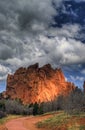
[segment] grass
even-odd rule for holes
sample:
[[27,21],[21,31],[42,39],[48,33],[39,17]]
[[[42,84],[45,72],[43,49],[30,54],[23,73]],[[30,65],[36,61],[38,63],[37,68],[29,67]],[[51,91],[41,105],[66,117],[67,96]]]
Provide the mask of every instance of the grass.
[[20,117],[22,116],[14,115],[8,115],[8,116],[1,119],[0,120],[0,125],[1,125],[12,119],[15,119]]
[[14,115],[8,115],[8,116],[1,119],[0,120],[0,130],[8,130],[5,126],[4,124],[8,121],[12,119],[15,119],[20,117],[22,116]]
[[67,129],[69,130],[85,130],[85,125],[76,125],[75,126],[71,126],[71,127]]
[[39,122],[36,124],[38,128],[45,128],[51,130],[59,130],[57,129],[62,130],[85,130],[85,113],[82,113],[73,115],[69,115],[64,112],[59,112],[61,113],[56,114],[52,117],[48,119],[41,122]]

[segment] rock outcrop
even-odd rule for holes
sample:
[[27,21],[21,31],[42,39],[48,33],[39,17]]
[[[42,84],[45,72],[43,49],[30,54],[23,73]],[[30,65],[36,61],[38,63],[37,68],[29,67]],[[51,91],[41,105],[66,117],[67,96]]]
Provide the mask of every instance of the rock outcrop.
[[22,100],[22,102],[26,104],[27,103],[44,102],[53,100],[56,97],[60,95],[64,95],[65,96],[71,92],[71,91],[75,89],[75,87],[73,83],[67,82],[66,83],[64,75],[61,69],[53,69],[50,64],[47,64],[40,68],[39,69],[38,63],[33,65],[32,65],[27,68],[22,68],[24,67],[19,68],[14,74],[15,75],[8,75],[7,80],[6,95],[12,98],[13,99],[18,98]]

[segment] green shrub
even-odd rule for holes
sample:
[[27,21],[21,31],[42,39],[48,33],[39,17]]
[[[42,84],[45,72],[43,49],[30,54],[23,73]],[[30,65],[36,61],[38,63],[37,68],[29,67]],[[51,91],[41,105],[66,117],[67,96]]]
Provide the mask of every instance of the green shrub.
[[38,103],[35,103],[33,106],[33,115],[37,115],[39,110],[39,106]]
[[0,118],[6,117],[6,113],[2,111],[0,111]]

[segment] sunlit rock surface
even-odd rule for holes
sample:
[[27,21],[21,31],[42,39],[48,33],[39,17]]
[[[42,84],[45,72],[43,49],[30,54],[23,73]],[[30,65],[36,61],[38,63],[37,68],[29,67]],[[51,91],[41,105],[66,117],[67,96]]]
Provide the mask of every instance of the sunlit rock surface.
[[50,101],[54,99],[54,98],[59,96],[60,95],[64,95],[64,96],[68,95],[71,91],[75,89],[75,87],[73,83],[67,82],[65,81],[65,77],[61,69],[53,69],[50,64],[47,64],[40,68],[39,67],[37,62],[36,64],[32,65],[27,68],[24,68],[22,67],[15,71],[14,75],[8,75],[7,80],[7,82],[6,95],[12,98],[12,99],[19,98],[21,99],[23,103],[32,103],[39,102],[37,103],[43,102]]

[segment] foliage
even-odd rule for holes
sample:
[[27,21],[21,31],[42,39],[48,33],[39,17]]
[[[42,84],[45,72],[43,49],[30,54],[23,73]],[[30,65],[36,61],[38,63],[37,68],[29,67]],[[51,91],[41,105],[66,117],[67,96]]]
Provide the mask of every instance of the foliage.
[[65,97],[61,95],[59,97],[55,98],[55,100],[47,102],[44,102],[40,104],[37,103],[33,104],[28,104],[26,105],[22,104],[21,100],[19,99],[11,100],[13,99],[7,99],[3,100],[5,99],[0,100],[0,111],[4,112],[3,113],[20,115],[33,115],[31,114],[36,115],[41,114],[49,112],[63,110],[67,113],[72,114],[77,113],[77,114],[82,111],[85,111],[85,95],[80,89],[76,88],[75,90],[70,93],[67,97]]
[[44,102],[39,105],[39,109],[41,109],[41,114],[54,111],[62,110],[63,109],[64,97],[62,96],[57,97],[59,98],[55,98],[55,100],[47,102]]
[[5,110],[5,100],[1,99],[3,100],[0,100],[0,110],[3,111]]
[[65,101],[64,104],[64,110],[68,113],[70,114],[79,113],[82,111],[85,111],[85,95],[81,90],[77,88],[76,90],[71,93]]
[[8,114],[23,114],[23,112],[24,108],[22,104],[15,100],[7,100],[5,104],[5,109]]
[[6,117],[6,113],[2,111],[0,111],[0,119],[4,117]]
[[44,113],[43,110],[43,104],[42,102],[39,106],[38,113],[40,115]]
[[33,106],[33,115],[37,115],[38,113],[39,107],[38,103],[35,103]]
[[[20,117],[22,116],[16,115],[10,115],[8,116],[7,116],[3,118],[0,119],[0,125],[3,124],[12,119],[15,119]],[[1,129],[0,128],[0,130],[1,130]]]
[[22,115],[28,115],[33,114],[33,107],[29,107],[29,105],[26,105],[22,104],[22,102],[21,101],[17,99],[13,100],[9,99],[5,99],[3,100],[4,99],[0,100],[0,106],[1,116],[3,112],[3,115],[7,114],[5,113],[9,114]]

